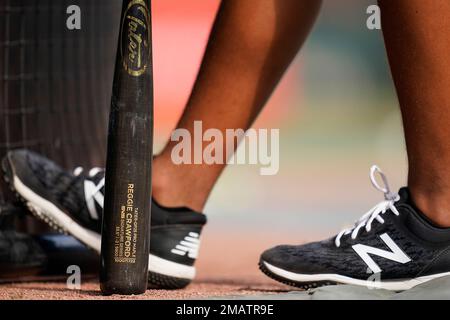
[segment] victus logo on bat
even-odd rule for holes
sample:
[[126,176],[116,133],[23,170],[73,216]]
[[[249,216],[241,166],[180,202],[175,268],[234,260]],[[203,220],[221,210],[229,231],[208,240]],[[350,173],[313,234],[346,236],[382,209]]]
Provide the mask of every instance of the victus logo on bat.
[[150,13],[146,3],[142,0],[135,0],[130,2],[126,9],[122,23],[121,30],[121,56],[124,69],[129,75],[137,77],[141,75],[146,71],[149,62],[150,40]]

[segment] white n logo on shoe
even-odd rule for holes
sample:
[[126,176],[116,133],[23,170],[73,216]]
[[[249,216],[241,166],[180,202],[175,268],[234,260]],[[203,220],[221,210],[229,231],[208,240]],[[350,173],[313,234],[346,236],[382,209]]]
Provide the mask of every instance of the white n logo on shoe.
[[187,253],[189,258],[196,259],[198,255],[199,245],[200,245],[199,234],[195,232],[190,232],[186,237],[177,244],[175,248],[170,251],[173,253],[178,255],[185,256]]
[[[95,200],[98,203],[101,208],[103,208],[104,202],[104,197],[102,193],[98,190],[100,185],[96,185],[93,181],[87,180],[85,180],[84,183],[85,198],[87,207],[90,215],[92,219],[97,220],[99,219],[99,215],[96,208],[95,204]],[[103,186],[102,184],[100,187]]]
[[380,236],[380,237],[389,248],[392,251],[388,251],[364,245],[360,244],[354,245],[352,247],[356,252],[363,260],[372,271],[374,273],[378,273],[382,271],[381,269],[369,255],[372,254],[378,256],[400,263],[404,264],[410,262],[411,260],[397,245],[389,236],[386,232]]

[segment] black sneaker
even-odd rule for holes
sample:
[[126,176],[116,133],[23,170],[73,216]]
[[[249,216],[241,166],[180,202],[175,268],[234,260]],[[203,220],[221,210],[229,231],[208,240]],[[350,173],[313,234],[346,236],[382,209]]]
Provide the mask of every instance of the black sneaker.
[[14,278],[31,276],[36,275],[43,271],[46,267],[47,257],[45,253],[38,243],[29,235],[15,231],[10,222],[17,214],[17,211],[23,211],[11,205],[2,205],[0,208],[0,280],[8,280]]
[[[17,150],[8,153],[2,162],[6,179],[15,191],[34,214],[56,228],[73,236],[94,250],[100,253],[101,233],[101,218],[103,206],[104,180],[104,171],[97,168],[92,169],[86,175],[79,167],[72,173],[64,170],[48,159],[35,153],[25,150]],[[203,226],[206,222],[206,216],[186,208],[165,208],[152,201],[151,232],[149,263],[149,286],[155,288],[175,289],[187,286],[195,276],[195,270],[194,263],[197,257],[200,241],[200,234]]]
[[[268,276],[283,283],[305,289],[330,284],[350,284],[399,291],[409,289],[417,285],[439,277],[450,275],[450,228],[440,228],[434,225],[414,206],[407,188],[400,189],[399,194],[391,193],[386,178],[377,166],[373,166],[370,175],[373,185],[385,194],[385,200],[376,205],[351,227],[340,232],[337,236],[327,240],[297,246],[289,245],[278,246],[264,252],[260,259],[260,269]],[[380,187],[375,180],[375,173],[379,173],[386,187]]]

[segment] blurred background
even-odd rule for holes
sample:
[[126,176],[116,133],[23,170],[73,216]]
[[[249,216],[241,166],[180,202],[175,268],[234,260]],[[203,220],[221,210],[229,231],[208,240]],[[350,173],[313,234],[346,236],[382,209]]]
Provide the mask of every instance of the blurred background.
[[[223,266],[224,272],[237,265],[230,265],[228,257],[236,254],[236,249],[230,248],[230,243],[247,248],[244,259],[251,256],[255,265],[261,249],[284,242],[297,243],[321,239],[334,235],[343,227],[350,225],[376,203],[382,200],[383,195],[374,190],[369,180],[369,167],[377,163],[387,174],[392,187],[396,189],[406,183],[407,163],[399,109],[386,55],[381,31],[366,29],[366,8],[376,0],[341,0],[337,1],[325,1],[320,16],[306,44],[273,96],[255,126],[262,128],[280,128],[280,172],[274,176],[260,176],[258,166],[237,165],[228,167],[215,188],[205,210],[209,217],[209,223],[203,243],[206,259],[216,262],[215,266]],[[153,0],[155,87],[155,117],[156,151],[164,145],[186,102],[202,57],[209,31],[219,4],[218,0]]]
[[[375,0],[341,0],[337,1],[325,1],[322,11],[309,39],[257,122],[257,128],[280,128],[280,172],[274,176],[259,176],[259,166],[229,166],[221,178],[211,197],[206,210],[210,217],[212,225],[223,228],[243,229],[252,228],[260,231],[262,236],[266,232],[292,233],[302,240],[323,237],[331,234],[360,216],[383,196],[371,187],[368,176],[370,166],[377,163],[388,175],[392,186],[399,187],[405,183],[406,161],[400,116],[383,42],[381,30],[369,31],[366,26],[366,10]],[[181,1],[177,0],[153,0],[154,29],[155,106],[156,149],[160,149],[167,139],[186,102],[200,63],[205,45],[219,2],[214,0]]]
[[[234,267],[247,268],[249,277],[256,275],[256,264],[260,250],[282,242],[301,243],[334,235],[343,227],[351,224],[383,197],[371,187],[368,175],[370,166],[377,163],[387,174],[392,187],[396,189],[406,183],[406,156],[400,114],[385,52],[381,31],[366,29],[366,8],[376,0],[325,0],[321,13],[311,35],[257,122],[255,127],[280,129],[280,170],[276,176],[260,176],[258,166],[235,165],[227,168],[214,190],[205,210],[209,218],[200,259],[200,275],[208,277],[211,271],[232,274]],[[61,137],[61,131],[47,129],[47,144],[35,147],[71,169],[77,162],[86,165],[103,165],[107,116],[112,78],[112,72],[118,30],[114,26],[119,14],[121,0],[90,0],[58,1],[4,0],[3,13],[9,14],[6,7],[24,3],[38,11],[56,4],[79,4],[83,12],[82,31],[55,31],[60,39],[72,39],[61,43],[69,59],[72,48],[79,48],[77,58],[69,70],[54,73],[49,82],[65,81],[78,72],[77,78],[85,87],[81,88],[84,116],[91,122],[83,128],[73,127],[74,132],[90,132],[90,128],[95,128],[97,141],[77,135]],[[198,70],[211,26],[220,0],[153,0],[153,32],[155,91],[155,151],[161,150],[168,138],[187,100]],[[60,114],[59,123],[74,123],[81,120],[75,101],[70,108],[49,111],[51,115]],[[3,135],[0,142],[4,150],[17,146],[7,142],[11,131],[11,115],[2,110]],[[7,108],[18,107],[6,104],[8,78],[3,76],[0,104]],[[58,21],[67,15],[53,8],[50,14],[57,17],[51,30],[58,30]],[[9,20],[3,19],[0,30],[4,38],[11,34]],[[9,58],[3,52],[0,68],[4,75]],[[71,158],[72,151],[88,143],[93,145]],[[20,96],[29,96],[31,92],[19,87]],[[25,117],[22,110],[17,119],[23,125]],[[28,42],[24,40],[15,44],[26,48]],[[19,29],[16,38],[24,37],[25,31]],[[3,41],[3,49],[15,43]],[[100,64],[103,72],[99,74],[94,70]],[[239,264],[239,258],[246,259],[248,264]],[[56,87],[47,88],[50,97]],[[37,16],[31,10],[29,20]],[[37,103],[34,112],[41,110]],[[230,262],[230,255],[238,258]],[[24,102],[18,98],[17,105]]]

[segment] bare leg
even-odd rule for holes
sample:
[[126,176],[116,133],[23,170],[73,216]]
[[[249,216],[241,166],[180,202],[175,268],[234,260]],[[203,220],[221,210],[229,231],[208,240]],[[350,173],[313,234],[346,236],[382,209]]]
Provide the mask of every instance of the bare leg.
[[408,183],[413,199],[418,207],[432,220],[438,225],[450,227],[450,35],[450,1],[446,0],[427,1],[423,0],[380,0],[384,35],[389,58],[402,112],[409,163],[409,172]]
[[[246,129],[252,124],[301,46],[308,34],[318,13],[322,1],[274,0],[227,0],[222,3],[212,31],[200,71],[188,104],[176,128],[188,129],[193,136],[193,121],[202,121],[203,129],[216,128],[223,132],[227,129]],[[195,210],[202,210],[210,192],[225,165],[174,165],[171,159],[171,152],[175,144],[170,142],[154,162],[154,170],[153,195],[157,201],[166,206],[187,206]]]

